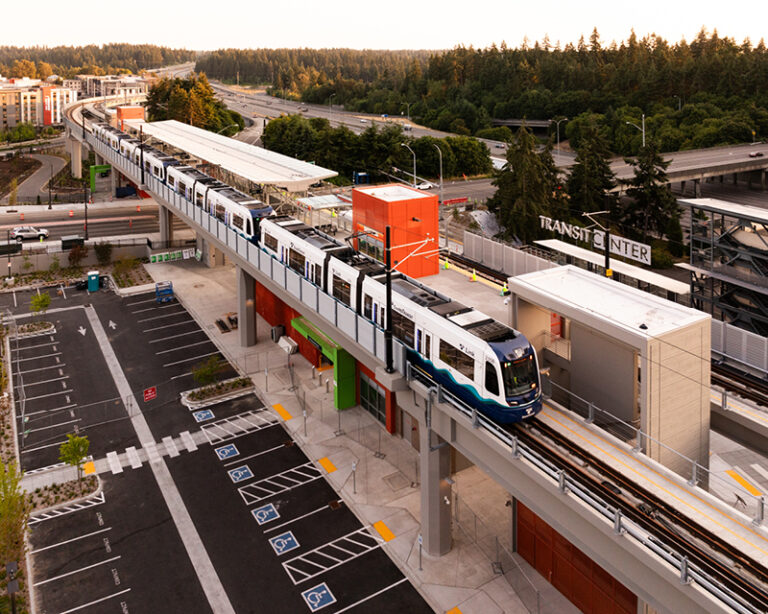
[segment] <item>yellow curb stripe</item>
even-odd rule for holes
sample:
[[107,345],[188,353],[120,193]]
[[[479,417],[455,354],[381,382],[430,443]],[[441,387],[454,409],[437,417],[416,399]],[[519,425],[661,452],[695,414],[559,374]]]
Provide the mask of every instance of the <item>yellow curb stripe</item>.
[[322,457],[317,462],[325,469],[327,473],[332,473],[337,469],[333,463],[326,457]]
[[85,475],[90,475],[94,473],[95,473],[95,463],[92,461],[88,461],[90,462],[86,462],[83,466],[83,470]]
[[461,610],[457,607],[452,608],[452,609],[447,611],[446,614],[462,614]]
[[273,405],[273,409],[286,421],[292,419],[292,415],[279,403]]
[[733,479],[754,496],[761,496],[762,493],[749,482],[734,470],[727,470],[726,473]]
[[373,526],[380,535],[385,542],[389,542],[396,537],[383,521],[379,521],[373,524]]

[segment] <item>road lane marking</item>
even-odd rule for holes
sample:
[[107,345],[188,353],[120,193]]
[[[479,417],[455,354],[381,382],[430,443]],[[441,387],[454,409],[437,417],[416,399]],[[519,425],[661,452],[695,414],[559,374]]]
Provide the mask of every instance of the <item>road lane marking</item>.
[[118,474],[124,472],[117,453],[118,452],[112,451],[107,453],[106,457],[111,471],[114,474]]
[[164,444],[169,457],[173,458],[179,456],[180,454],[174,440],[171,436],[166,436],[162,438],[163,445]]
[[135,447],[131,446],[125,449],[131,466],[133,469],[137,469],[142,466],[142,462]]

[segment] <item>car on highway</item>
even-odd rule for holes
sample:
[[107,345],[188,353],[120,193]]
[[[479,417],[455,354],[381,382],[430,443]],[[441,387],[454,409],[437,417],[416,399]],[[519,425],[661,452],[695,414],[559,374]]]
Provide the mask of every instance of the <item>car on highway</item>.
[[749,153],[749,157],[753,158],[762,157],[764,156],[764,153],[761,151],[754,151]]
[[416,185],[416,188],[420,190],[426,190],[431,189],[435,187],[431,182],[425,181]]
[[10,233],[10,237],[18,242],[21,242],[25,239],[37,239],[48,238],[49,234],[48,230],[44,228],[38,228],[31,226],[19,226],[12,229]]
[[360,123],[364,123],[362,124],[368,123],[368,120],[364,118],[361,118],[360,121]]

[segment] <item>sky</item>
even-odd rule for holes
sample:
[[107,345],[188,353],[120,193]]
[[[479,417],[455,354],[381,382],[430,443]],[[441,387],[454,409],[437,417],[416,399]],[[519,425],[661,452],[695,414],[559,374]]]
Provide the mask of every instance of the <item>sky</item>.
[[[654,32],[671,42],[693,39],[702,27],[741,42],[747,36],[756,44],[764,34],[768,7],[763,0],[743,0],[732,7],[710,0],[695,2],[648,0],[633,3],[599,0],[566,1],[562,0],[484,0],[478,3],[453,0],[390,0],[381,3],[362,0],[285,0],[228,0],[220,3],[193,1],[180,3],[163,0],[67,4],[57,0],[39,0],[31,6],[23,2],[4,2],[1,19],[5,24],[0,45],[40,46],[98,44],[113,42],[148,43],[190,49],[304,47],[313,48],[346,47],[361,49],[447,49],[459,45],[485,47],[505,41],[508,47],[521,46],[526,36],[531,43],[548,35],[551,42],[577,42],[581,34],[587,39],[596,26],[604,44],[626,39],[633,28],[639,38]],[[40,18],[30,16],[31,7]]]

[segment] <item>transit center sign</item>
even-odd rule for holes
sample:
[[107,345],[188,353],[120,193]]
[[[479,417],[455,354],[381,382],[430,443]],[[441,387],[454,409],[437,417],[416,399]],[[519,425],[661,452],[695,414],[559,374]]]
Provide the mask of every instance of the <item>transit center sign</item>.
[[[544,216],[539,216],[541,223],[541,228],[550,231],[584,242],[589,243],[596,249],[605,251],[605,233],[600,230],[595,230]],[[610,253],[619,256],[634,260],[650,266],[651,262],[651,249],[649,245],[633,241],[617,235],[610,234]]]

